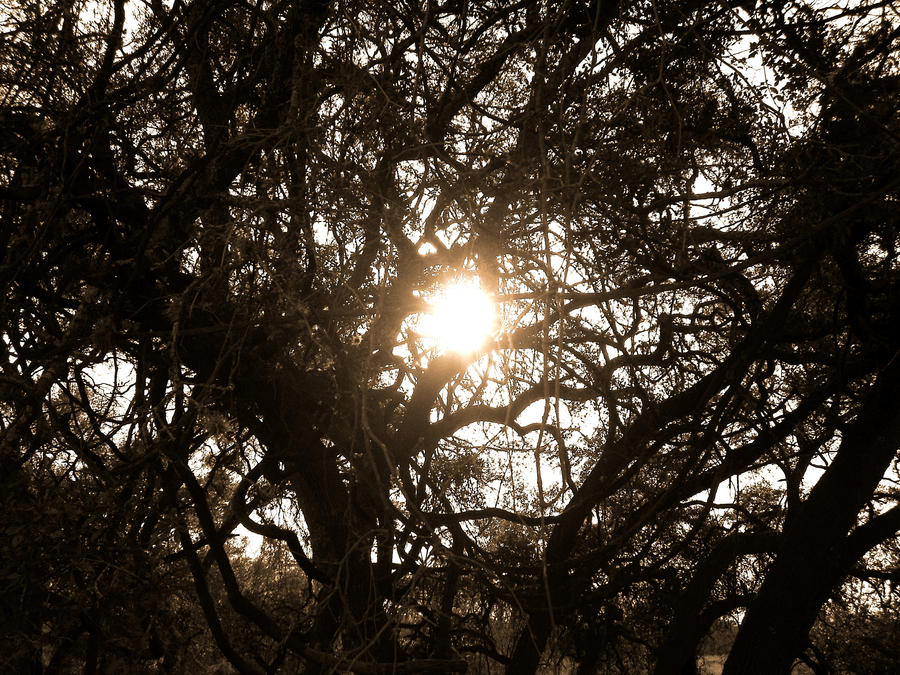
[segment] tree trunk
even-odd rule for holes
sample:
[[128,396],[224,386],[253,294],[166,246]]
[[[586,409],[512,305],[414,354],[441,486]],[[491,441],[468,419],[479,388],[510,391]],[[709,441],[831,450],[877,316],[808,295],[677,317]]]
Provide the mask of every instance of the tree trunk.
[[736,675],[766,673],[788,673],[794,660],[806,645],[809,631],[820,609],[832,590],[848,572],[854,561],[843,554],[847,534],[856,522],[857,514],[867,502],[889,466],[900,443],[900,417],[896,413],[896,402],[900,396],[900,359],[895,357],[882,371],[870,390],[867,400],[854,424],[847,429],[836,457],[784,534],[784,543],[754,602],[750,605],[722,675]]

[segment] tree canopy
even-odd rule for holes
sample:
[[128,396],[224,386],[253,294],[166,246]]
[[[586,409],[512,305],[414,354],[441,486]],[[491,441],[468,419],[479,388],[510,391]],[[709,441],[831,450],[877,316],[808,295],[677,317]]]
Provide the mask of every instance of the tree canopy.
[[[0,513],[0,650],[16,672],[214,672],[617,672],[690,673],[731,620],[725,674],[787,672],[798,659],[819,672],[876,672],[897,657],[900,409],[900,220],[900,15],[892,1],[589,1],[122,0],[5,0],[0,11],[0,448],[4,488]],[[488,330],[465,347],[449,348],[424,329],[448,286],[479,287],[495,309]]]

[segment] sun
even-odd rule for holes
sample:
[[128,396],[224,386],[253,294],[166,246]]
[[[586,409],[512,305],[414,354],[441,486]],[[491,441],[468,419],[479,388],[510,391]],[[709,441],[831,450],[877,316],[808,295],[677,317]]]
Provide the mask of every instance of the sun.
[[459,281],[443,287],[437,295],[429,301],[430,310],[420,318],[418,332],[440,352],[468,353],[476,350],[495,332],[497,324],[497,313],[495,304],[487,293],[485,293],[475,281]]

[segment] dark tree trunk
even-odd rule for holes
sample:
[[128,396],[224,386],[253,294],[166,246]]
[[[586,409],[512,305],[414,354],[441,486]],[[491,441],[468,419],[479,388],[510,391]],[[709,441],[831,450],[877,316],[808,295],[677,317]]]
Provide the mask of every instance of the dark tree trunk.
[[723,572],[741,555],[770,549],[775,544],[775,533],[736,533],[724,539],[694,573],[693,578],[676,602],[675,613],[666,631],[666,637],[659,650],[654,675],[682,675],[687,672],[696,672],[696,655],[699,642],[717,618],[738,606],[740,600],[719,602],[703,611],[714,585]]
[[832,590],[849,571],[854,561],[844,554],[847,534],[855,523],[860,509],[866,504],[891,462],[900,443],[900,417],[896,413],[896,403],[900,395],[900,359],[895,358],[883,370],[870,390],[867,400],[854,424],[847,429],[836,457],[784,534],[784,543],[755,600],[750,605],[722,675],[746,675],[762,673],[788,673],[794,660],[805,647],[810,629],[820,609]]

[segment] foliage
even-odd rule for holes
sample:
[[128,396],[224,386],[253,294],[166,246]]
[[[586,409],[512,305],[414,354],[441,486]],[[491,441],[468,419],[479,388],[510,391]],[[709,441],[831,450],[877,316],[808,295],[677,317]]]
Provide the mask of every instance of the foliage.
[[[0,49],[0,467],[6,484],[0,514],[1,649],[12,671],[374,672],[688,672],[728,617],[741,617],[725,673],[786,672],[798,657],[815,667],[849,668],[853,657],[834,638],[849,631],[892,659],[896,594],[877,610],[866,595],[896,575],[900,370],[898,222],[900,191],[900,20],[892,2],[468,1],[365,3],[348,0],[2,2]],[[474,351],[444,351],[420,331],[431,302],[449,282],[476,280],[497,306],[498,326]],[[264,543],[258,555],[236,543],[249,530]]]

